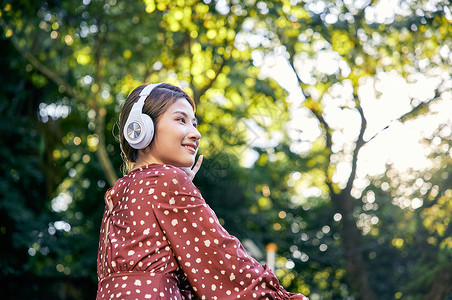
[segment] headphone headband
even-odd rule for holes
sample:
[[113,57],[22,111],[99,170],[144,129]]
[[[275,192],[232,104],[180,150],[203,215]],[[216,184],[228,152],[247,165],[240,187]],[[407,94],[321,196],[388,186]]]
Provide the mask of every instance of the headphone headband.
[[143,88],[139,95],[141,100],[141,97],[145,97],[145,98],[150,95],[150,94],[154,88],[161,84],[162,83],[158,83],[156,84],[150,84]]
[[133,105],[125,125],[123,133],[126,140],[132,148],[137,149],[142,149],[147,147],[151,142],[153,138],[154,132],[154,125],[152,120],[150,116],[142,112],[144,105],[145,101],[152,91],[155,88],[161,84],[161,83],[147,85],[140,93],[138,101]]

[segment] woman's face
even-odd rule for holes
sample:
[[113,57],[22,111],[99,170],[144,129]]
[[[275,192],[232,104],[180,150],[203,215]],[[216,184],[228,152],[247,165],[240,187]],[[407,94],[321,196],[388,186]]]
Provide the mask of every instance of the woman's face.
[[191,167],[194,163],[201,135],[197,129],[197,121],[194,115],[193,108],[186,99],[182,98],[177,100],[160,116],[156,127],[154,140],[146,154],[153,162],[163,164],[170,164],[177,167]]

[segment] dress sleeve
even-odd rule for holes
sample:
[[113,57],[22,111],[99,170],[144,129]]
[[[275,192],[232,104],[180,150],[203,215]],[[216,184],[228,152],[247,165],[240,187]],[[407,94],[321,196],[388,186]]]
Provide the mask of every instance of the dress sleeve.
[[166,187],[166,191],[159,191],[161,195],[155,195],[153,209],[155,216],[168,240],[179,263],[194,290],[201,299],[298,299],[309,300],[301,294],[293,294],[288,292],[280,285],[278,280],[269,268],[258,263],[255,259],[248,255],[238,239],[227,232],[221,225],[212,209],[206,204],[199,191],[181,170],[174,168],[162,177],[160,184]]

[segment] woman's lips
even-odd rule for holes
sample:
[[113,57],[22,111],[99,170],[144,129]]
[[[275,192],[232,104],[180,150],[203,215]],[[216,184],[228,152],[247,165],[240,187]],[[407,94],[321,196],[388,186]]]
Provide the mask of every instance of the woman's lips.
[[191,144],[183,144],[183,147],[190,151],[190,152],[195,153],[196,153],[196,151],[197,147],[195,145]]

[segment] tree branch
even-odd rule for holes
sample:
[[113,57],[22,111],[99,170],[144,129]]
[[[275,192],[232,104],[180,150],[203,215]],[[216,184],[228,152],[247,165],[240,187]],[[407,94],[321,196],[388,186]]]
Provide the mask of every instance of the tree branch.
[[[325,148],[328,152],[327,157],[328,162],[330,162],[331,155],[332,141],[332,137],[330,132],[330,128],[328,124],[319,111],[312,105],[306,105],[307,101],[305,101],[305,105],[313,114],[319,122],[325,131],[326,144]],[[312,100],[311,95],[305,90],[304,85],[295,68],[294,61],[294,54],[291,50],[287,50],[289,54],[289,65],[296,77],[301,91],[306,100]],[[329,165],[326,165],[324,172],[325,172],[326,179],[325,183],[326,183],[332,195],[335,195],[336,193],[333,187],[332,180],[328,174]]]
[[221,74],[222,71],[228,60],[223,55],[222,58],[222,62],[217,71],[215,74],[214,78],[206,85],[199,90],[195,93],[197,100],[202,95],[208,90],[210,89],[216,80],[219,74]]
[[99,141],[96,153],[96,155],[108,181],[110,186],[114,185],[118,178],[108,154],[106,149],[105,134],[105,128],[106,110],[103,106],[99,106],[99,91],[101,87],[101,83],[102,79],[101,72],[103,67],[102,50],[104,42],[104,37],[99,33],[96,37],[97,46],[95,53],[96,64],[95,75],[95,82],[98,84],[99,88],[94,94],[93,97],[92,107],[96,112],[96,121],[95,132],[97,136]]
[[[95,92],[92,103],[88,103],[96,112],[96,127],[95,132],[99,140],[99,142],[96,154],[101,165],[106,174],[107,179],[110,185],[114,185],[117,179],[117,176],[107,152],[105,142],[105,120],[106,112],[105,108],[99,106],[97,102],[98,92]],[[10,38],[11,42],[20,54],[32,64],[39,72],[59,86],[63,86],[66,93],[71,97],[82,102],[82,98],[74,91],[73,87],[54,71],[47,67],[42,63],[30,52],[24,48],[20,47],[19,42],[14,34]],[[97,59],[96,72],[96,82],[100,83],[101,63],[101,57],[102,39],[98,36],[98,48],[96,49],[95,58]],[[6,26],[4,22],[0,22],[1,27],[6,31]]]
[[390,124],[396,121],[403,123],[405,122],[424,109],[427,109],[429,105],[439,100],[441,95],[440,91],[439,93],[439,88],[441,87],[444,82],[444,79],[438,86],[438,87],[435,91],[435,95],[429,100],[425,102],[421,102],[409,111],[397,118],[390,121],[388,125],[387,125],[382,129],[373,135],[369,140],[365,141],[365,143],[367,143],[374,139],[376,137],[385,130],[389,128]]
[[[361,126],[359,135],[357,139],[355,148],[353,152],[351,171],[351,173],[348,180],[345,188],[342,193],[350,194],[356,174],[358,155],[360,150],[365,143],[364,139],[363,138],[367,125],[367,121],[365,117],[361,106],[357,105],[357,109],[360,115],[361,119]],[[355,94],[353,98],[358,99],[357,95]]]
[[[19,53],[37,70],[49,79],[59,86],[63,86],[65,91],[69,96],[74,98],[80,101],[82,100],[80,96],[76,93],[71,85],[63,79],[61,75],[58,74],[54,71],[47,67],[43,64],[30,52],[24,48],[20,47],[19,42],[14,33],[10,38],[11,42]],[[6,30],[7,27],[4,22],[0,22],[2,29]]]

